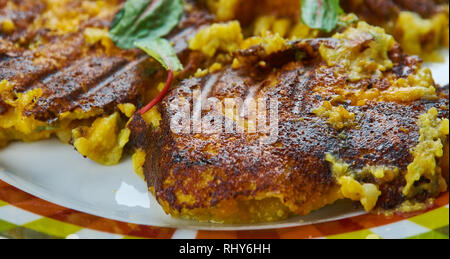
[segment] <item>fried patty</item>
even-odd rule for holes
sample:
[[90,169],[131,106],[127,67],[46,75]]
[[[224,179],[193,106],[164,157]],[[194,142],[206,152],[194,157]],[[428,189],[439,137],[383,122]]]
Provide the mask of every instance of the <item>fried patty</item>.
[[[353,22],[358,19],[384,28],[389,34],[393,35],[402,46],[406,54],[418,55],[425,60],[431,62],[443,62],[442,57],[435,51],[443,47],[448,48],[449,22],[448,1],[444,0],[344,0],[339,3],[347,15],[341,15],[336,31],[341,30],[343,25]],[[244,31],[248,32],[253,31],[256,36],[267,31],[278,33],[283,37],[299,39],[314,37],[327,37],[332,35],[319,30],[313,30],[305,26],[301,18],[301,12],[300,1],[292,0],[271,1],[267,0],[234,0],[225,5],[221,0],[205,0],[211,9],[221,20],[236,19],[245,27],[249,27]]]
[[[109,19],[99,21],[96,17],[86,21],[77,32],[59,36],[42,36],[47,38],[48,42],[39,46],[37,50],[31,50],[17,47],[10,42],[3,39],[0,43],[1,63],[0,79],[5,79],[14,85],[14,91],[21,93],[36,88],[42,88],[44,93],[33,108],[25,112],[26,116],[34,115],[37,120],[52,122],[59,114],[79,108],[86,111],[95,108],[102,108],[109,114],[119,103],[131,103],[138,105],[143,93],[143,89],[150,85],[150,79],[154,80],[148,72],[152,68],[144,54],[136,51],[131,52],[116,50],[111,54],[98,45],[91,47],[85,42],[84,29],[97,22],[97,28],[108,28],[114,12]],[[175,48],[181,56],[187,49],[187,38],[195,33],[195,29],[208,22],[213,18],[206,13],[196,10],[186,14],[178,28],[168,38],[175,43]],[[22,33],[20,29],[28,27],[43,9],[41,1],[18,1],[25,6],[24,10],[16,11],[2,10],[7,17],[29,16],[28,23],[18,27],[16,33]],[[28,33],[37,33],[36,30]],[[183,60],[187,61],[188,57]]]
[[[447,174],[439,169],[436,173],[440,187],[432,190],[421,190],[407,196],[403,191],[406,184],[405,176],[409,166],[415,159],[411,151],[419,144],[420,128],[418,121],[422,115],[436,108],[439,119],[448,118],[448,89],[436,87],[438,92],[434,98],[421,98],[411,101],[383,101],[371,100],[358,103],[354,96],[336,97],[343,88],[356,92],[376,89],[381,93],[393,89],[395,82],[420,72],[420,60],[404,55],[396,44],[389,52],[389,57],[394,63],[393,67],[381,74],[358,80],[351,80],[339,65],[332,66],[326,63],[318,50],[323,46],[338,49],[342,43],[334,39],[295,41],[285,50],[265,56],[260,46],[234,53],[242,61],[239,69],[228,68],[204,77],[185,80],[174,90],[169,93],[160,106],[161,124],[158,128],[138,116],[131,122],[132,143],[145,158],[141,163],[148,186],[166,212],[173,216],[220,223],[240,223],[274,221],[286,218],[292,215],[305,215],[345,197],[350,198],[343,189],[344,182],[340,182],[338,166],[364,187],[377,186],[379,192],[374,209],[392,210],[398,208],[407,201],[419,203],[437,195],[447,187],[441,176]],[[243,132],[226,133],[221,131],[215,133],[174,131],[172,127],[173,120],[178,121],[180,108],[172,108],[176,100],[184,100],[192,110],[191,117],[200,103],[211,97],[223,102],[227,97],[247,100],[254,98],[278,99],[278,134],[275,143],[265,144],[266,134]],[[352,123],[342,128],[333,127],[329,119],[317,115],[315,111],[327,101],[343,108],[354,116]],[[390,167],[399,172],[388,179],[381,180],[366,172],[367,168],[382,168],[386,173]],[[221,118],[222,122],[230,122],[230,116],[213,109],[202,109],[202,116],[208,118]],[[193,92],[202,90],[203,99],[193,98]],[[448,160],[441,159],[441,168],[448,171]],[[235,120],[231,119],[234,130],[239,127]],[[446,151],[448,157],[448,141],[443,139]],[[331,163],[330,157],[334,157],[338,163]],[[194,124],[187,127],[193,131]],[[363,41],[363,46],[371,45]]]
[[[124,1],[88,1],[16,0],[1,3],[0,20],[11,22],[14,26],[12,31],[0,30],[0,82],[6,85],[12,85],[12,89],[1,89],[0,102],[0,126],[0,145],[6,145],[9,141],[18,140],[32,141],[50,137],[55,132],[58,136],[61,128],[70,135],[71,130],[81,125],[88,126],[97,118],[107,117],[117,112],[122,114],[119,105],[133,105],[137,110],[156,95],[158,83],[164,80],[165,72],[159,69],[158,65],[142,52],[137,50],[126,51],[116,48],[107,35],[110,24],[112,20]],[[201,54],[189,51],[187,41],[203,25],[211,23],[215,18],[204,9],[191,1],[186,1],[186,11],[179,24],[167,38],[174,43],[174,47],[186,69],[179,76],[194,72],[204,60]],[[19,111],[19,104],[14,104],[15,100],[26,100],[32,95],[33,100],[20,106],[20,114],[13,114],[13,110]],[[21,120],[27,122],[26,128],[18,126]],[[18,122],[13,125],[10,121],[19,116]],[[63,15],[52,21],[52,15]],[[66,120],[77,121],[68,125]],[[122,115],[122,122],[127,120],[126,116]]]
[[401,11],[408,11],[416,13],[425,18],[429,18],[438,13],[444,11],[444,4],[448,5],[449,1],[447,0],[366,0],[362,1],[356,0],[344,0],[341,4],[346,12],[354,12],[364,19],[369,21],[373,24],[383,24],[388,21],[389,21],[398,16]]

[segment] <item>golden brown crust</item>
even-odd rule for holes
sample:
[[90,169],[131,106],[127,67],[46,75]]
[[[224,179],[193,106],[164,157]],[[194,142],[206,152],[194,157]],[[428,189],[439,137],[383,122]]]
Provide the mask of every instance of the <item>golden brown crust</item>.
[[[38,120],[50,123],[54,122],[63,112],[70,112],[80,109],[86,111],[99,108],[109,115],[120,103],[131,103],[138,106],[145,102],[148,90],[157,83],[155,79],[164,76],[162,72],[154,75],[148,73],[155,65],[144,55],[138,51],[122,51],[112,46],[112,50],[106,49],[99,43],[92,46],[86,43],[85,39],[84,28],[93,26],[97,28],[108,28],[113,15],[108,18],[102,19],[95,17],[84,22],[78,31],[61,35],[55,35],[40,29],[32,30],[31,25],[35,19],[39,17],[45,8],[43,1],[36,1],[20,0],[15,4],[23,6],[19,9],[11,10],[6,7],[0,11],[12,19],[17,16],[30,18],[17,23],[17,27],[14,33],[22,36],[7,35],[4,39],[0,39],[0,78],[7,80],[13,84],[15,93],[22,93],[35,88],[43,88],[43,94],[34,106],[24,112],[24,116],[33,116]],[[190,12],[186,12],[179,26],[168,36],[175,44],[175,48],[181,59],[186,65],[186,73],[191,73],[203,61],[199,55],[187,50],[187,38],[192,36],[201,25],[211,22],[213,18],[205,11],[194,7]],[[30,49],[18,47],[13,42],[27,33],[36,38],[38,33],[42,42],[37,49]],[[0,99],[0,112],[5,112],[8,108]],[[67,4],[79,5],[78,0]]]
[[[349,84],[358,89],[368,89],[376,87],[382,90],[388,88],[394,80],[406,77],[417,70],[416,62],[393,49],[390,54],[395,62],[394,68],[379,78],[365,79],[351,83],[332,67],[326,67],[317,56],[315,40],[291,43],[303,50],[309,50],[309,58],[300,62],[295,62],[291,50],[277,54],[286,62],[277,73],[262,69],[262,74],[255,75],[256,71],[226,69],[221,72],[204,77],[185,80],[165,98],[160,108],[162,123],[159,129],[149,128],[142,119],[137,119],[131,127],[134,131],[133,142],[138,148],[146,152],[144,171],[148,184],[165,210],[173,215],[203,219],[208,215],[214,220],[221,221],[225,220],[212,212],[225,203],[276,198],[293,213],[303,215],[341,198],[338,185],[325,158],[326,154],[333,154],[349,164],[356,170],[369,166],[398,167],[402,173],[413,160],[410,150],[417,145],[419,137],[418,117],[433,107],[438,109],[440,118],[448,118],[448,94],[435,101],[417,101],[410,103],[380,102],[370,102],[362,106],[353,106],[347,102],[342,104],[348,111],[356,114],[355,125],[342,131],[337,130],[328,124],[326,119],[315,116],[312,111],[333,96],[325,91],[313,91]],[[194,107],[191,93],[196,89],[206,90],[205,85],[211,86],[212,79],[213,83],[208,96],[222,100],[226,98],[240,98],[244,100],[252,93],[257,97],[277,98],[280,102],[279,109],[279,133],[277,143],[270,145],[261,145],[259,134],[202,134],[173,134],[169,123],[176,112],[168,107],[176,97],[183,97]],[[377,206],[386,210],[398,207],[405,199],[401,190],[405,183],[405,178],[401,175],[388,183],[381,184],[382,195]],[[240,53],[253,62],[258,50]],[[366,176],[361,182],[371,183],[377,180]],[[431,195],[425,193],[417,199],[421,201]],[[267,64],[280,65],[267,57]],[[211,111],[205,110],[202,115],[207,116]]]
[[417,13],[424,18],[429,18],[439,12],[443,11],[442,6],[444,3],[448,4],[448,1],[434,0],[362,0],[345,0],[340,2],[345,12],[352,12],[357,14],[361,18],[372,23],[370,24],[383,25],[387,22],[393,20],[398,15],[400,11],[409,11]]
[[[39,0],[15,0],[11,1],[5,0],[7,1],[0,2],[0,17],[13,21],[15,25],[15,29],[13,33],[8,33],[8,34],[0,32],[0,37],[14,42],[23,39],[28,40],[40,32],[36,31],[28,31],[29,27],[38,16],[45,10],[46,6],[44,2]],[[13,5],[19,8],[12,8],[12,4]]]
[[300,15],[300,1],[284,0],[273,1],[271,0],[246,0],[240,1],[236,9],[236,13],[235,18],[240,21],[243,25],[247,25],[251,23],[254,19],[260,15],[273,15],[281,17],[288,17],[294,20],[298,19]]

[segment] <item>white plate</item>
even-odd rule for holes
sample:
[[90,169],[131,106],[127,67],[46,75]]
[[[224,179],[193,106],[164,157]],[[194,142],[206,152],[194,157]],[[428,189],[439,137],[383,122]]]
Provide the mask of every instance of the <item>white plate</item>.
[[[153,197],[148,195],[145,182],[133,173],[132,161],[128,158],[119,165],[111,167],[104,167],[82,157],[68,145],[62,145],[57,139],[32,143],[14,143],[0,151],[0,179],[18,188],[45,200],[73,209],[99,216],[125,222],[162,227],[226,230],[262,229],[304,225],[343,218],[358,215],[364,212],[354,209],[350,202],[344,201],[324,208],[305,217],[297,217],[284,222],[254,225],[230,226],[207,224],[174,219],[164,213]],[[432,69],[436,82],[442,85],[449,83],[449,58],[448,49],[442,52],[446,57],[446,64],[425,64]]]

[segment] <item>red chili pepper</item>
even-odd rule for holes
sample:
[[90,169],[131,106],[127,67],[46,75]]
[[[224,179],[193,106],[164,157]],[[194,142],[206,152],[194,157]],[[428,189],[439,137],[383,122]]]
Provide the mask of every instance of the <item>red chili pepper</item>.
[[161,102],[169,90],[172,83],[174,77],[174,73],[172,69],[169,69],[168,72],[168,77],[165,85],[163,89],[158,95],[158,96],[151,101],[151,102],[137,112],[141,115],[143,115],[151,109],[160,102]]

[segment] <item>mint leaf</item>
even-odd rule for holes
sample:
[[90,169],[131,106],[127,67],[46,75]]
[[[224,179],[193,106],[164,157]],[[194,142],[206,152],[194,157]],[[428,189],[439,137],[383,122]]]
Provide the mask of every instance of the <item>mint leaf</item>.
[[162,37],[168,34],[179,22],[183,13],[183,0],[127,0],[123,8],[118,12],[113,21],[110,30],[110,37],[115,44],[120,48],[125,49],[131,49],[135,47],[134,43],[139,40],[144,39],[153,39]]
[[166,70],[170,70],[177,71],[183,70],[183,66],[179,60],[170,42],[165,39],[159,38],[155,39],[145,39],[135,42],[135,46],[141,49],[160,63]]
[[338,17],[341,10],[339,3],[339,0],[300,0],[301,2],[302,21],[311,28],[315,29],[319,29],[326,32],[331,32],[336,26],[338,22]]

